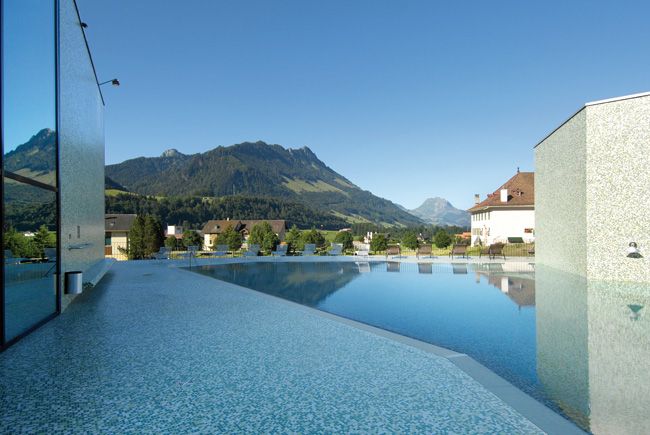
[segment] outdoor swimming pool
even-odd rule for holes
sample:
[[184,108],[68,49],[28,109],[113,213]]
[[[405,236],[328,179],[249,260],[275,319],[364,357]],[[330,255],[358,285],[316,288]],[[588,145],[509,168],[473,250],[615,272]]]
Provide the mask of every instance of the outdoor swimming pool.
[[650,387],[637,381],[648,378],[650,322],[643,311],[650,301],[650,293],[646,285],[589,283],[577,277],[543,269],[533,272],[533,266],[526,263],[485,264],[467,264],[392,262],[250,262],[198,267],[195,271],[218,279],[279,297],[460,352],[468,354],[524,391],[567,416],[584,428],[596,432],[596,428],[645,427],[645,410],[650,409]]

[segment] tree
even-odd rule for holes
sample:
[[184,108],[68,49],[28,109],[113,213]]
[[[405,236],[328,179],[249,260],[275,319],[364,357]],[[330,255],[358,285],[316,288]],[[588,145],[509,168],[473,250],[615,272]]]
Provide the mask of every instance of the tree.
[[218,236],[218,243],[227,245],[230,251],[235,251],[241,248],[243,240],[242,235],[237,231],[230,225]]
[[187,248],[190,246],[198,246],[200,250],[202,246],[202,239],[200,234],[193,230],[188,229],[183,232],[183,236],[182,241],[184,247]]
[[339,243],[343,245],[343,249],[345,250],[349,250],[353,248],[353,237],[351,232],[349,231],[341,231],[336,234],[334,241],[335,243]]
[[249,244],[255,244],[259,245],[261,250],[269,252],[272,251],[279,242],[277,235],[273,231],[272,226],[267,222],[265,221],[253,226],[248,241]]
[[144,235],[145,219],[143,215],[137,215],[128,233],[128,244],[126,249],[119,247],[120,251],[127,254],[129,260],[143,259],[145,256],[145,239]]
[[378,233],[379,234],[374,234],[370,244],[370,250],[371,250],[376,253],[377,252],[386,250],[388,246],[388,240],[384,234]]
[[293,225],[287,233],[285,237],[285,242],[289,245],[288,249],[293,251],[300,250],[304,249],[304,242],[302,242],[301,233],[297,226]]
[[435,233],[434,238],[434,244],[439,248],[445,248],[451,244],[451,238],[449,234],[444,230],[440,229]]
[[413,232],[407,232],[402,238],[401,242],[406,248],[414,250],[417,249],[419,245],[419,241],[416,234]]
[[325,247],[326,241],[322,233],[314,228],[310,229],[312,230],[302,232],[302,237],[301,237],[303,244],[314,244],[318,247]]
[[175,236],[171,235],[165,239],[164,244],[168,249],[173,250],[177,248],[177,245],[178,241]]
[[144,256],[148,257],[159,251],[164,242],[164,234],[161,222],[155,217],[147,214],[144,219],[144,234],[143,236],[145,249],[144,250]]
[[56,246],[56,241],[54,236],[53,236],[45,225],[41,225],[36,233],[33,238],[34,252],[35,256],[42,258],[44,257],[44,248],[48,247],[52,247]]

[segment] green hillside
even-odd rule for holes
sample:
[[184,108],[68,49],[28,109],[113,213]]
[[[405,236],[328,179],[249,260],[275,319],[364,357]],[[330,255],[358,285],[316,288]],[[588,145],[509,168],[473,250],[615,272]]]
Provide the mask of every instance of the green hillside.
[[420,219],[401,209],[393,203],[361,189],[326,165],[308,148],[286,149],[278,145],[270,145],[263,142],[247,142],[227,147],[219,147],[204,153],[185,155],[175,150],[166,151],[162,156],[150,158],[141,157],[106,167],[106,175],[114,182],[129,190],[143,195],[220,197],[234,195],[275,198],[304,204],[323,213],[333,213],[351,222],[365,221],[390,225],[414,225],[422,223]]

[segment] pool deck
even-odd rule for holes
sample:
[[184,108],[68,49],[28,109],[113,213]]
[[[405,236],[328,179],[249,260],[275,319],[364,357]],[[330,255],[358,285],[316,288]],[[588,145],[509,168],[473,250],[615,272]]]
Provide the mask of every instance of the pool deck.
[[[581,433],[577,427],[532,399],[467,356],[174,267],[187,265],[187,261],[117,262],[98,285],[74,300],[65,312],[0,355],[0,432],[209,433],[221,432],[276,433],[352,432],[453,433]],[[312,257],[309,261],[359,261],[349,257]],[[199,260],[200,264],[251,260]],[[299,261],[292,259],[266,259],[262,261]]]

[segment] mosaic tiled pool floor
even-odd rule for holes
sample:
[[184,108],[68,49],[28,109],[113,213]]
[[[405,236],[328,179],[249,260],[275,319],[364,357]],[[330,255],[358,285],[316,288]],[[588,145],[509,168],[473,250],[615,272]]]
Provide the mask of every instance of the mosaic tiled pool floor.
[[212,279],[150,262],[116,264],[101,284],[72,303],[66,312],[0,355],[0,432],[104,432],[115,433],[292,432],[311,433],[315,432],[540,433],[539,429],[446,359],[352,327]]

